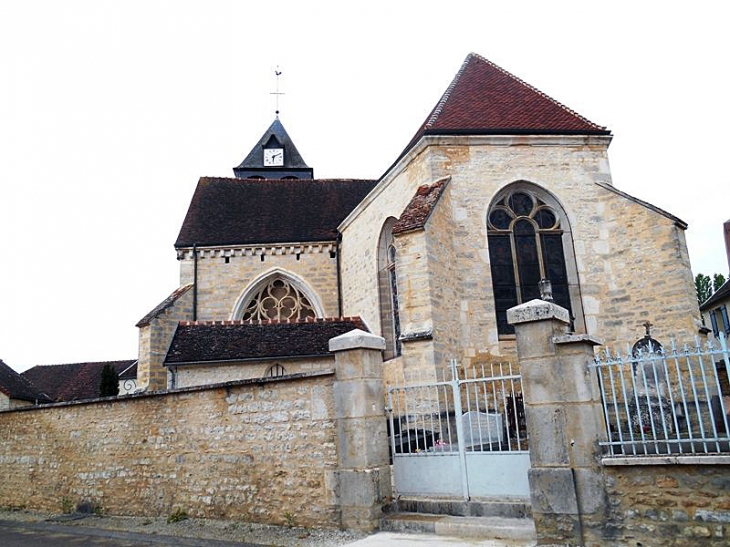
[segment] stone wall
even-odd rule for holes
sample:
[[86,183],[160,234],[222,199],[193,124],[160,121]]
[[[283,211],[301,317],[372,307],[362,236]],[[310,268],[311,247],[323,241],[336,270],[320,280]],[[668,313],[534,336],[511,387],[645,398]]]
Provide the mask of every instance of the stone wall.
[[[303,281],[306,289],[312,292],[314,297],[323,309],[323,316],[328,317],[338,316],[337,265],[336,247],[334,243],[265,247],[251,247],[231,249],[198,249],[198,267],[197,320],[229,320],[237,302],[254,281],[269,273],[283,271]],[[187,251],[181,259],[180,270],[181,284],[193,283],[194,262],[191,251]]]
[[191,320],[193,316],[193,289],[184,293],[147,323],[139,328],[138,363],[137,389],[158,391],[167,389],[167,370],[163,364],[166,354],[179,322],[183,320]]
[[605,467],[604,471],[610,510],[608,522],[604,529],[604,539],[607,545],[611,542],[634,546],[725,546],[730,544],[730,462],[723,465],[645,465]]
[[239,362],[229,362],[217,364],[201,365],[196,365],[172,367],[175,378],[174,384],[176,388],[196,386],[249,379],[264,378],[271,367],[283,367],[283,374],[287,375],[327,370],[334,371],[335,361],[334,356],[305,359],[266,360]]
[[[380,229],[388,216],[399,216],[418,187],[450,175],[448,197],[437,204],[425,244],[429,262],[428,272],[433,312],[441,317],[434,333],[434,353],[442,357],[454,356],[463,362],[474,361],[485,355],[515,358],[514,336],[497,334],[487,240],[486,216],[495,195],[509,184],[525,180],[552,195],[564,211],[572,232],[572,246],[565,253],[573,256],[573,270],[581,285],[573,289],[584,311],[577,321],[580,330],[620,344],[633,343],[645,333],[642,324],[648,320],[655,324],[652,335],[665,343],[672,335],[684,340],[694,337],[700,324],[684,233],[676,218],[613,189],[607,155],[610,137],[426,137],[388,174],[343,224],[343,299],[345,315],[361,315],[375,333],[379,332],[375,253]],[[398,264],[399,288],[408,282],[409,268]],[[396,240],[400,258],[402,244],[404,236]]]
[[28,401],[24,401],[17,399],[12,399],[7,396],[4,393],[0,392],[0,411],[8,410],[12,410],[32,405],[33,403]]
[[291,518],[297,524],[312,526],[340,526],[334,478],[338,460],[333,395],[334,376],[330,373],[314,373],[306,377],[228,384],[211,388],[197,388],[164,394],[127,396],[117,400],[99,400],[0,413],[0,505],[59,512],[64,501],[75,504],[86,500],[112,514],[167,516],[178,508],[196,516],[284,524]]

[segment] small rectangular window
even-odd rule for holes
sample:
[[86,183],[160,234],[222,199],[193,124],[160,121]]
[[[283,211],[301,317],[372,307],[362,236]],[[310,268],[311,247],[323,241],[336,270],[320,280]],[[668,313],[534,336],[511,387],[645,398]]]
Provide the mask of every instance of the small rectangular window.
[[715,336],[718,336],[719,334],[717,317],[716,316],[716,310],[712,310],[709,314],[712,328],[713,331]]
[[723,324],[723,329],[726,334],[730,333],[730,322],[728,318],[728,314],[727,309],[725,305],[724,305],[719,308],[719,310]]

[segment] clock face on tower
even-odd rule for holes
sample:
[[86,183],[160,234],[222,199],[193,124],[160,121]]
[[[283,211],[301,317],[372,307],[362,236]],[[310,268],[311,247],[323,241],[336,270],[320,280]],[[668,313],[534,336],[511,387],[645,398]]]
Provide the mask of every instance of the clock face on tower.
[[284,150],[281,148],[268,148],[263,150],[264,154],[263,161],[264,166],[283,166],[284,162]]

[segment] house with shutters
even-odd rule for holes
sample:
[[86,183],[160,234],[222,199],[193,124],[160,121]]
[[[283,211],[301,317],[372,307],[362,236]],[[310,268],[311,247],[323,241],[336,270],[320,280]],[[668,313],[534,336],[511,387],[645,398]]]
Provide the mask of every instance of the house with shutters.
[[515,335],[506,318],[506,310],[541,295],[540,282],[549,281],[554,301],[570,311],[572,330],[617,342],[633,343],[642,333],[645,321],[653,323],[655,336],[694,337],[701,325],[684,233],[688,224],[670,213],[625,192],[612,180],[607,153],[613,137],[607,128],[593,122],[477,54],[470,53],[431,112],[389,168],[378,180],[317,179],[277,117],[229,178],[200,178],[175,244],[181,285],[139,322],[138,387],[155,390],[331,368],[334,362],[326,340],[358,327],[384,337],[386,375],[437,371],[451,358],[467,364],[515,358]]

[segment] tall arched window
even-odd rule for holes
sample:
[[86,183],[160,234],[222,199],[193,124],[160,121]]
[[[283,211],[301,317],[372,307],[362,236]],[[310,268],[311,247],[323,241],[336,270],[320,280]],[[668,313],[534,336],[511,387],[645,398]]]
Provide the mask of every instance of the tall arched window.
[[381,231],[378,248],[378,280],[381,326],[382,335],[386,341],[385,360],[401,355],[400,324],[398,310],[398,299],[396,269],[396,251],[392,232],[396,219],[391,217],[387,219]]
[[[577,283],[568,221],[559,205],[553,198],[536,186],[525,183],[518,183],[499,193],[493,202],[488,214],[487,223],[489,252],[498,331],[499,334],[514,334],[514,328],[507,323],[506,312],[511,307],[540,297],[539,281],[544,278],[551,280],[554,302],[565,308],[573,315],[576,302],[579,307],[579,297],[571,295],[571,286],[577,287]],[[574,266],[566,268],[566,246]]]
[[308,298],[290,281],[280,276],[274,276],[254,293],[241,308],[240,318],[244,320],[286,320],[290,319],[299,320],[316,317],[316,313]]

